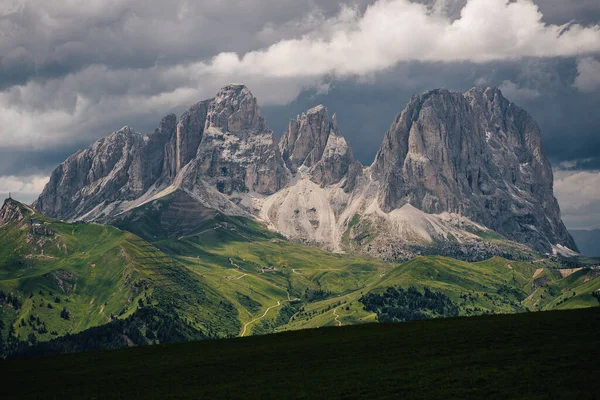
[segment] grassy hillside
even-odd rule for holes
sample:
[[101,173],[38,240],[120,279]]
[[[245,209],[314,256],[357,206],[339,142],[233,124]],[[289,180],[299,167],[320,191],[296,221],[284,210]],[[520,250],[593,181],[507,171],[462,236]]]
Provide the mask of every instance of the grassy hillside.
[[[147,204],[115,222],[118,228],[94,224],[70,224],[46,218],[19,204],[22,218],[0,226],[0,339],[13,350],[21,342],[18,354],[43,354],[219,337],[244,336],[292,330],[424,317],[461,316],[597,306],[599,297],[593,294],[600,289],[600,271],[589,268],[558,271],[552,268],[557,262],[542,259],[531,262],[516,262],[497,257],[481,262],[471,263],[440,256],[419,257],[400,265],[378,260],[335,254],[288,241],[246,218],[225,216],[203,208],[183,193],[176,192],[162,199]],[[26,350],[22,345],[49,340],[49,344]],[[38,218],[39,228],[32,229],[31,217]]]
[[[599,301],[591,294],[600,287],[600,272],[588,269],[579,271],[581,279],[563,279],[559,272],[550,268],[559,265],[554,260],[540,259],[534,263],[512,261],[496,257],[476,264],[438,256],[419,257],[402,264],[387,263],[377,260],[329,253],[318,249],[287,241],[248,219],[216,215],[206,219],[206,213],[200,213],[197,228],[187,234],[180,228],[176,228],[177,234],[169,234],[174,220],[191,219],[196,217],[186,214],[181,204],[189,202],[186,194],[176,194],[146,205],[120,221],[117,226],[140,235],[187,267],[192,272],[208,281],[211,287],[236,307],[241,328],[240,334],[265,333],[289,330],[343,325],[377,321],[377,313],[365,311],[365,304],[359,300],[369,292],[383,292],[389,287],[416,288],[422,292],[426,288],[447,295],[458,308],[460,315],[474,315],[488,313],[510,313],[557,308],[572,308],[597,305]],[[551,278],[546,281],[534,276],[539,269]],[[572,290],[578,293],[573,298]],[[160,236],[153,232],[164,232]]]
[[[237,335],[239,328],[234,308],[205,282],[175,260],[135,235],[111,227],[94,224],[69,224],[47,218],[15,202],[20,209],[21,218],[0,226],[0,343],[15,341],[33,343],[47,340],[130,317],[141,308],[150,307],[172,311],[172,317],[182,319],[196,331],[190,338]],[[132,338],[125,338],[127,344]],[[224,313],[229,319],[223,318]]]
[[251,399],[352,398],[389,399],[393,398],[522,399],[595,399],[600,391],[599,369],[600,345],[600,307],[590,309],[420,321],[398,324],[376,324],[291,332],[253,337],[65,355],[26,360],[0,361],[4,399],[55,398],[216,398],[220,399],[241,398]]

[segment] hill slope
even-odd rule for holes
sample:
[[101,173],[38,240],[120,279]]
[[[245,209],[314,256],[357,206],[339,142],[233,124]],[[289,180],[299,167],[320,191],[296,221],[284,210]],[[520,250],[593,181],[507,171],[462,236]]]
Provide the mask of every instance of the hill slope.
[[411,322],[404,324],[370,324],[359,326],[313,330],[247,338],[146,347],[24,360],[0,361],[0,368],[3,378],[3,398],[27,399],[42,396],[49,398],[239,398],[255,399],[346,398],[445,398],[501,399],[512,398],[534,399],[557,398],[595,399],[600,389],[598,359],[600,355],[600,307],[591,309]]
[[[404,264],[382,262],[378,260],[331,253],[285,240],[249,219],[218,214],[206,219],[201,213],[183,218],[180,204],[190,197],[182,192],[176,192],[170,196],[150,202],[126,215],[116,225],[139,235],[209,282],[212,287],[237,307],[242,328],[240,334],[260,333],[377,321],[379,316],[374,312],[366,310],[361,298],[369,292],[382,293],[390,287],[407,289],[412,286],[422,293],[426,288],[446,295],[457,308],[459,315],[474,315],[486,313],[509,313],[548,309],[591,306],[599,303],[592,293],[600,288],[600,269],[579,269],[571,276],[565,279],[557,269],[561,265],[549,259],[539,259],[535,263],[512,261],[499,257],[476,263],[471,263],[440,256],[418,257]],[[201,218],[198,229],[185,233],[180,224],[172,224],[173,220],[188,220]]]
[[[558,308],[590,307],[599,304],[594,292],[600,289],[600,270],[590,268],[558,271],[556,261],[541,259],[534,263],[512,261],[497,257],[476,264],[439,256],[419,257],[402,264],[331,253],[289,241],[247,218],[224,215],[202,207],[184,192],[175,192],[139,207],[114,222],[119,228],[87,223],[70,224],[50,219],[13,200],[5,203],[0,231],[0,290],[5,295],[0,301],[2,339],[8,350],[23,354],[46,354],[220,337],[240,336],[317,327],[357,324],[368,322],[496,313],[510,313]],[[43,341],[32,350],[25,347]]]
[[[133,234],[97,224],[68,224],[48,218],[15,201],[7,200],[2,208],[4,217],[0,224],[0,341],[12,348],[21,344],[49,340],[71,333],[77,333],[89,328],[133,317],[140,309],[151,308],[156,312],[144,314],[147,318],[158,315],[166,319],[164,326],[185,326],[185,332],[164,332],[163,340],[156,336],[160,327],[150,334],[147,326],[132,331],[139,339],[123,336],[113,345],[141,344],[168,341],[170,335],[179,340],[217,336],[236,335],[239,330],[234,308],[199,277],[153,246]],[[177,320],[186,321],[178,325]]]

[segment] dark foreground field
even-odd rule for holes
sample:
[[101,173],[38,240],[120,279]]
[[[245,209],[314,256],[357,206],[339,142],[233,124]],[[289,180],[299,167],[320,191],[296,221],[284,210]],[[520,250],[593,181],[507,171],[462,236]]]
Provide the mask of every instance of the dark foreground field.
[[466,398],[535,399],[598,398],[600,394],[600,308],[425,321],[390,325],[379,324],[301,331],[231,340],[209,341],[0,362],[1,398],[99,398],[169,398],[214,399],[237,398],[251,399],[332,398]]

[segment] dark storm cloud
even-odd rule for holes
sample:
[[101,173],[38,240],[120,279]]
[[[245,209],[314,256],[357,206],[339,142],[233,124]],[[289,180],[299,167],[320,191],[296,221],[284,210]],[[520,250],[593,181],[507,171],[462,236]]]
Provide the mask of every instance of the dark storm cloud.
[[[596,0],[535,0],[535,4],[539,7],[540,11],[543,15],[543,21],[547,23],[560,25],[572,22],[580,23],[585,25],[598,23],[600,20],[600,3]],[[467,2],[467,0],[444,0],[445,8],[449,14],[455,19],[459,18],[461,10]],[[418,0],[419,2],[427,4],[435,3],[435,0]]]
[[318,103],[323,103],[333,112],[337,113],[340,128],[351,144],[357,157],[366,165],[371,163],[385,133],[393,119],[405,106],[410,96],[435,88],[444,88],[464,92],[475,86],[499,86],[507,98],[531,113],[541,128],[546,152],[552,163],[557,167],[562,163],[574,162],[577,168],[594,169],[600,167],[600,113],[596,112],[600,107],[600,92],[582,93],[572,86],[577,74],[577,62],[573,59],[557,59],[545,60],[527,59],[516,62],[503,62],[483,65],[468,63],[431,64],[427,63],[406,63],[384,73],[374,75],[370,79],[360,82],[355,80],[334,81],[328,94],[316,95],[312,92],[305,92],[289,105],[262,108],[275,132],[283,131],[290,117]]
[[539,6],[540,10],[544,16],[543,20],[548,23],[557,24],[564,24],[572,21],[586,25],[600,22],[600,3],[596,0],[536,0],[535,3]]
[[136,0],[111,1],[95,0],[78,3],[42,0],[30,0],[5,10],[0,4],[0,30],[2,34],[0,44],[0,89],[27,82],[31,79],[41,80],[63,76],[91,65],[103,65],[113,69],[130,68],[134,69],[176,65],[206,59],[222,52],[244,52],[269,45],[279,40],[298,36],[316,28],[321,21],[337,13],[343,4],[356,5],[363,10],[366,2],[355,1],[277,0],[251,0],[190,2],[183,0],[165,2]]

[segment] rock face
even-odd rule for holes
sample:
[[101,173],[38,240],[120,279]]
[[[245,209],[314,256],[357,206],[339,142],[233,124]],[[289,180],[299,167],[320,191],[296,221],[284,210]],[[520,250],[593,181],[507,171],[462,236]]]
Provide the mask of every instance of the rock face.
[[256,99],[244,85],[228,85],[221,90],[209,106],[202,139],[199,145],[194,159],[189,168],[190,173],[213,184],[221,192],[229,195],[235,192],[256,192],[260,194],[272,194],[284,186],[287,179],[287,173],[273,133],[268,127],[260,113]]
[[504,98],[498,89],[489,88],[485,90],[472,89],[465,94],[443,90],[435,90],[412,98],[404,111],[397,116],[386,135],[372,167],[373,171],[382,183],[379,199],[380,207],[387,212],[409,204],[428,213],[450,212],[463,215],[516,241],[530,245],[535,249],[547,252],[556,244],[562,244],[572,249],[577,247],[561,221],[558,204],[553,195],[553,173],[541,147],[541,135],[538,127],[529,114]]
[[[311,109],[291,120],[286,131],[280,141],[280,149],[287,166],[293,174],[303,167],[308,173],[313,181],[322,186],[335,184],[351,172],[351,182],[362,170],[360,164],[354,160],[353,154],[345,139],[339,132],[336,116],[330,118],[327,110],[324,106],[320,105]],[[351,184],[347,184],[348,189],[351,190]]]
[[10,199],[6,199],[0,209],[0,227],[12,222],[19,222],[23,220],[24,216],[23,212],[19,203]]
[[[356,161],[348,144],[340,132],[335,115],[331,118],[325,106],[316,106],[291,120],[279,143],[261,115],[257,100],[244,85],[233,84],[223,87],[213,98],[195,104],[177,120],[175,115],[166,115],[152,134],[144,135],[125,127],[70,157],[56,169],[33,207],[53,217],[113,222],[143,205],[172,193],[184,194],[200,204],[202,208],[229,214],[256,217],[290,238],[337,251],[358,251],[388,259],[405,258],[434,249],[452,254],[457,251],[469,258],[503,254],[496,244],[482,241],[475,233],[495,231],[514,241],[525,244],[536,250],[549,253],[558,248],[576,249],[575,243],[564,227],[553,191],[552,170],[542,150],[540,130],[529,114],[504,98],[498,89],[473,89],[464,94],[438,89],[412,98],[406,108],[394,120],[372,165],[366,168]],[[517,250],[526,252],[523,245],[516,245]]]
[[168,180],[173,179],[186,164],[194,158],[199,144],[203,135],[208,109],[212,99],[197,103],[185,112],[183,114],[173,130],[172,124],[168,126],[170,134],[169,141],[164,150],[164,177]]
[[[101,203],[105,202],[109,203],[120,199],[133,197],[144,184],[141,180],[139,181],[130,180],[129,170],[136,158],[140,161],[144,158],[136,155],[145,145],[144,137],[126,126],[106,137],[99,140],[87,149],[78,152],[71,156],[54,170],[46,187],[34,205],[36,209],[43,213],[53,217],[70,218],[83,215]],[[139,173],[138,179],[143,174]]]
[[[203,192],[215,190],[229,195],[235,192],[255,191],[260,194],[271,194],[283,187],[287,180],[287,172],[272,131],[270,131],[260,113],[256,100],[244,85],[227,85],[214,98],[199,102],[183,113],[179,120],[172,114],[163,118],[154,133],[147,135],[140,134],[127,127],[99,140],[87,149],[78,152],[70,157],[53,172],[49,182],[34,205],[36,209],[50,216],[68,219],[88,219],[97,220],[119,211],[128,203],[136,204],[136,200],[158,193],[171,185],[184,185],[189,188],[201,187]],[[221,208],[223,200],[213,193],[208,197]]]

